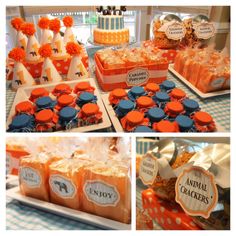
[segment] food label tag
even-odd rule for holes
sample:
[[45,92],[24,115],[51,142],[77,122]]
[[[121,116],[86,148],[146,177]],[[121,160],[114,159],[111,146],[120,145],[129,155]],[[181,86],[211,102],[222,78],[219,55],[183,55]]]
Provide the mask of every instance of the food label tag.
[[141,180],[142,180],[143,184],[147,185],[151,185],[154,181],[157,175],[158,171],[158,166],[157,159],[150,154],[148,152],[142,159],[140,163],[139,175]]
[[174,22],[176,23],[174,23],[170,25],[166,28],[165,33],[168,39],[176,40],[180,40],[181,39],[185,36],[186,30],[182,23]]
[[214,88],[221,88],[222,87],[225,80],[225,78],[221,77],[219,78],[218,78],[212,81],[211,86]]
[[127,75],[126,82],[128,86],[133,86],[145,84],[147,82],[149,78],[149,74],[148,69],[144,68],[135,68],[137,69],[133,69],[129,71]]
[[21,167],[20,170],[20,181],[23,182],[28,185],[29,188],[36,188],[40,186],[41,184],[41,177],[38,171],[30,167]]
[[88,201],[95,203],[96,205],[103,206],[116,206],[120,199],[120,195],[115,186],[110,185],[102,181],[98,180],[92,180],[94,181],[87,180],[83,188],[83,190]]
[[218,201],[218,193],[214,179],[214,176],[209,172],[200,167],[193,166],[184,170],[179,176],[176,182],[175,188],[176,194],[176,202],[179,203],[184,210],[188,215],[195,216],[201,216],[207,219],[212,211],[215,207]]
[[198,37],[196,38],[203,39],[208,39],[214,36],[215,34],[215,27],[213,23],[210,23],[206,22],[204,23],[200,23],[195,25],[194,27],[196,36]]
[[76,192],[76,188],[72,181],[60,175],[51,175],[49,179],[49,184],[53,192],[59,196],[59,197],[64,198],[72,198],[75,196]]

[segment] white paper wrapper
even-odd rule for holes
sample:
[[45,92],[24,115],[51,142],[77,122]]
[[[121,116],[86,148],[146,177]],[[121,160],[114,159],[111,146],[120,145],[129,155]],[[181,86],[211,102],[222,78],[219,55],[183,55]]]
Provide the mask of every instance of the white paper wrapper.
[[64,34],[64,40],[63,38],[65,46],[68,42],[75,42],[76,40],[76,39],[73,33],[72,28],[73,27],[67,27]]
[[40,78],[40,82],[41,84],[45,84],[49,83],[62,81],[62,78],[55,67],[50,58],[46,58],[43,63],[41,76]]
[[14,68],[13,71],[12,90],[16,90],[20,87],[27,86],[31,86],[35,84],[35,82],[33,78],[26,68],[25,67],[21,62],[15,62]]
[[40,56],[38,52],[38,50],[40,46],[38,41],[34,35],[33,36],[29,36],[27,45],[26,54],[26,61],[29,61],[36,62],[40,60]]
[[83,64],[80,56],[73,56],[71,61],[70,64],[67,76],[68,81],[69,80],[75,80],[88,78],[88,73]]
[[26,35],[23,34],[22,31],[17,31],[16,38],[16,47],[20,47],[24,49],[25,51],[26,49],[28,40]]
[[49,44],[53,43],[52,42],[52,37],[53,39],[52,32],[48,29],[42,29],[41,32],[41,36],[40,45]]
[[69,56],[67,55],[65,46],[62,38],[60,34],[61,33],[54,33],[53,39],[52,42],[52,47],[53,51],[52,56],[55,58],[61,58]]

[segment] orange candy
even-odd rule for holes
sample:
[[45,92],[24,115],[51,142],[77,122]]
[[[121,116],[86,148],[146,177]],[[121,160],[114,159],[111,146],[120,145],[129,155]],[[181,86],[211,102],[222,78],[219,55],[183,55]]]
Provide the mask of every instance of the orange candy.
[[161,121],[153,124],[153,129],[157,131],[158,132],[179,132],[178,124],[175,122],[171,122],[167,120],[163,120]]
[[39,98],[44,96],[48,96],[49,94],[49,93],[46,89],[42,88],[35,88],[37,89],[33,89],[31,92],[31,94],[29,100],[33,102],[34,102]]
[[154,101],[152,100],[153,99],[147,96],[142,96],[140,97],[136,100],[138,108],[147,108],[151,107],[155,105]]
[[158,85],[155,83],[148,83],[148,85],[147,83],[145,87],[144,87],[147,92],[153,92],[154,93],[159,91],[160,89],[159,85]]
[[184,111],[184,107],[183,106],[180,102],[174,101],[173,102],[169,102],[167,103],[165,108],[164,110],[168,116],[169,115],[171,117],[175,117],[180,114]]
[[34,113],[34,106],[31,102],[27,101],[24,101],[19,103],[15,106],[15,110],[16,114],[21,113],[27,113],[33,115]]

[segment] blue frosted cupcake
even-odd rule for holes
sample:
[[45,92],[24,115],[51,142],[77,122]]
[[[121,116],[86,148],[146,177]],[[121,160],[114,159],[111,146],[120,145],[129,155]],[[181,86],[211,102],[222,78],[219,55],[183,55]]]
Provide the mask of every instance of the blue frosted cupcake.
[[182,103],[186,112],[185,111],[185,115],[189,116],[200,109],[198,102],[192,99],[185,99]]
[[159,108],[164,109],[167,102],[168,103],[170,100],[170,96],[165,92],[157,92],[152,98]]
[[129,100],[121,100],[118,104],[116,108],[115,107],[115,112],[117,116],[117,117],[121,118],[125,116],[128,112],[132,111],[135,107],[135,103]]
[[180,115],[176,117],[175,121],[178,123],[180,131],[183,132],[195,132],[194,127],[194,123],[192,119],[191,120],[188,116],[182,115]]
[[160,84],[160,87],[161,91],[165,92],[169,92],[176,87],[175,83],[171,81],[167,80],[166,80]]
[[156,132],[150,128],[146,126],[140,126],[136,127],[137,128],[133,131],[136,133],[143,133]]
[[151,123],[158,122],[165,118],[166,116],[163,110],[159,108],[152,108],[150,109],[149,109],[147,113],[147,117],[148,117]]
[[131,88],[128,93],[128,97],[131,101],[135,101],[138,97],[146,95],[146,93],[143,87],[139,86],[135,86]]
[[82,107],[84,104],[89,103],[97,103],[97,96],[96,96],[93,94],[89,92],[82,92],[79,96],[76,102],[76,104],[80,107]]
[[62,129],[70,129],[74,128],[78,126],[78,116],[77,118],[78,111],[75,109],[71,107],[64,107],[59,113],[59,122],[58,122]]
[[43,96],[45,97],[38,98],[35,103],[36,105],[37,112],[38,111],[45,109],[49,109],[53,110],[56,104],[56,101],[52,100],[51,97],[47,96]]
[[12,121],[12,122],[9,126],[8,130],[6,131],[11,132],[34,132],[35,126],[35,121],[34,116],[25,114],[21,114],[16,116],[15,116]]

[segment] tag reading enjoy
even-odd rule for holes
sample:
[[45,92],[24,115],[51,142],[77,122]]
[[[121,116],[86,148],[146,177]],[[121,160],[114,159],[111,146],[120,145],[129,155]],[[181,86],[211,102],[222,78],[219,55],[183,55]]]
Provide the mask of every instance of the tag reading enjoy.
[[201,216],[207,219],[212,211],[215,207],[218,201],[218,193],[214,179],[214,176],[209,172],[200,167],[194,166],[184,170],[179,176],[176,182],[175,188],[176,196],[176,202],[179,203],[184,210],[188,215],[195,216]]
[[19,175],[20,177],[20,181],[21,181],[28,185],[29,188],[36,188],[40,186],[41,184],[41,177],[38,171],[30,167],[22,167],[21,166]]
[[148,152],[142,159],[140,163],[139,175],[141,180],[142,180],[143,184],[148,185],[154,184],[153,183],[157,175],[158,171],[158,166],[157,159],[150,154]]
[[214,36],[215,34],[215,28],[213,23],[210,23],[206,22],[204,23],[199,23],[194,26],[196,36],[198,37],[196,38],[203,39],[208,39]]
[[115,186],[110,185],[102,181],[98,180],[90,180],[92,181],[87,180],[83,188],[83,190],[87,199],[97,205],[102,206],[116,206],[120,199],[120,195]]
[[73,198],[76,192],[76,188],[72,182],[72,181],[60,175],[51,175],[49,179],[49,184],[53,192],[59,196],[59,197],[66,198]]
[[148,69],[144,68],[137,68],[130,70],[127,74],[126,82],[128,86],[132,86],[141,85],[147,82],[149,78],[149,74]]
[[182,23],[176,22],[170,25],[166,28],[165,33],[168,39],[176,40],[180,40],[181,39],[185,36],[186,30]]

